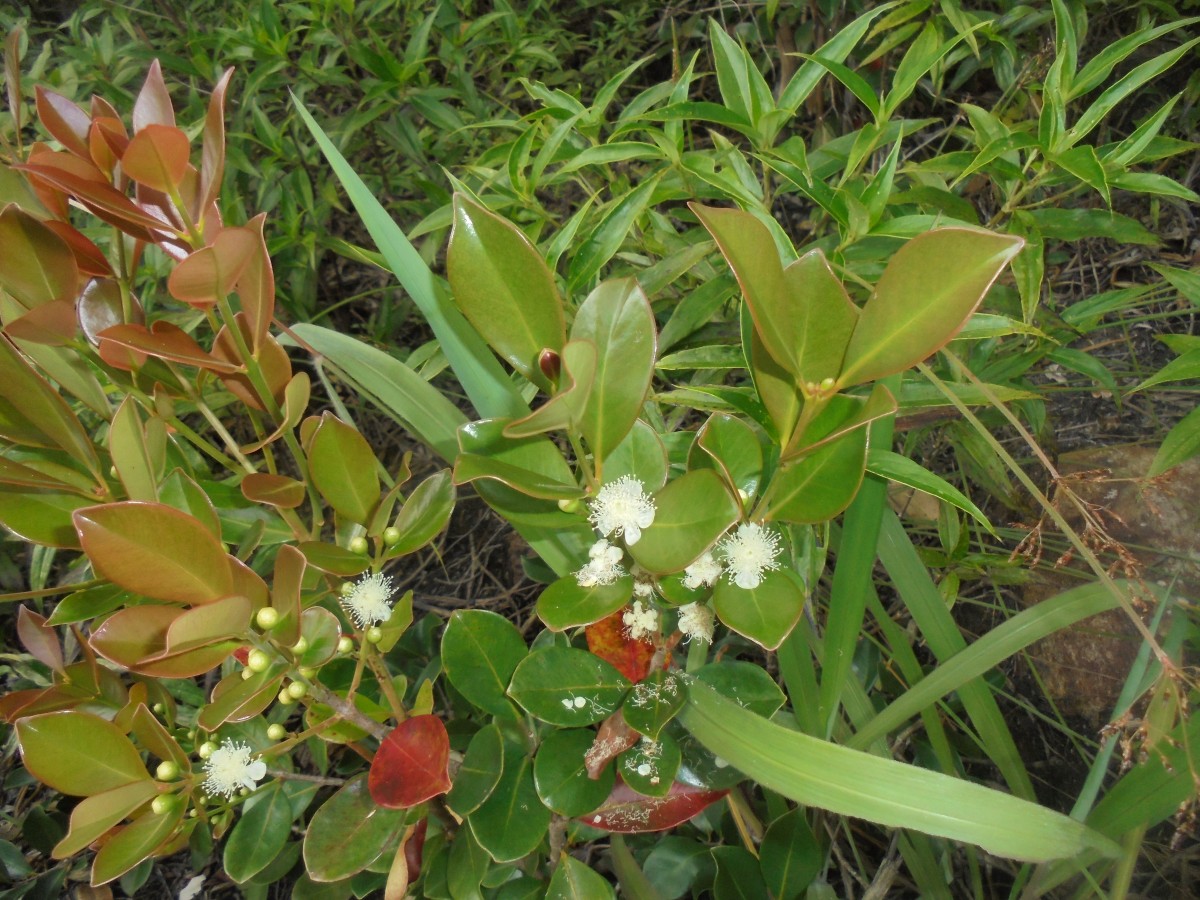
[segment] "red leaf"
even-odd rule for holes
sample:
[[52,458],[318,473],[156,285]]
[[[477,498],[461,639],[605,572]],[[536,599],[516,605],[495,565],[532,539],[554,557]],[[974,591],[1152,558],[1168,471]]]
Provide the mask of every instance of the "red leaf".
[[51,90],[38,86],[36,90],[36,103],[39,119],[48,132],[67,149],[81,158],[90,159],[87,137],[91,121],[87,113],[68,98]]
[[135,133],[150,124],[175,126],[174,110],[162,74],[159,62],[156,58],[152,63],[142,88],[135,102],[133,113],[133,124]]
[[123,172],[136,181],[158,191],[169,191],[178,187],[187,169],[190,149],[186,134],[177,128],[161,125],[148,125],[137,133],[128,144],[121,158]]
[[201,208],[205,209],[216,200],[220,189],[224,171],[225,153],[224,106],[226,91],[234,69],[228,68],[213,89],[205,121],[203,136],[200,180]]
[[649,797],[636,793],[618,778],[611,795],[600,808],[578,819],[587,825],[612,832],[639,833],[667,830],[691,818],[727,794],[729,790],[713,790],[677,782],[672,785],[668,794],[662,797]]
[[373,760],[368,779],[369,792],[376,803],[387,808],[409,808],[449,790],[452,784],[448,773],[449,749],[448,734],[441,720],[432,715],[411,716],[384,739]]
[[585,763],[589,778],[598,779],[601,771],[612,760],[638,742],[641,735],[626,723],[622,712],[619,708],[612,716],[602,722],[594,742],[585,755]]
[[586,628],[588,648],[594,655],[610,663],[633,683],[638,683],[648,674],[655,647],[649,642],[631,639],[626,632],[623,621],[624,608]]

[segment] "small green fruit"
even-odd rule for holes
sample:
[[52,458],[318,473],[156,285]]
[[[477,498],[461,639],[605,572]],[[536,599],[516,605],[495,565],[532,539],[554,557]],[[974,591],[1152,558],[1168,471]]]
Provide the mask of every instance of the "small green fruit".
[[350,539],[349,546],[350,551],[356,554],[365,554],[368,549],[368,543],[365,537],[360,535]]
[[367,642],[374,644],[379,643],[383,638],[383,630],[378,626],[370,626],[364,633],[364,637]]
[[337,653],[344,654],[351,652],[353,650],[354,644],[353,640],[347,635],[342,635],[339,639],[337,645]]
[[251,672],[260,673],[266,670],[269,666],[271,661],[270,657],[265,651],[258,649],[254,649],[248,654],[247,667]]
[[388,526],[383,533],[383,540],[386,546],[391,547],[396,545],[401,539],[401,532],[395,526]]
[[270,725],[267,730],[267,735],[269,739],[276,741],[283,740],[287,735],[287,729],[281,724],[276,723]]
[[262,607],[256,612],[255,619],[258,626],[263,630],[269,630],[277,625],[280,619],[280,615],[278,611],[272,607]]
[[307,686],[301,682],[293,681],[286,686],[285,691],[294,699],[298,700],[304,697],[307,692]]

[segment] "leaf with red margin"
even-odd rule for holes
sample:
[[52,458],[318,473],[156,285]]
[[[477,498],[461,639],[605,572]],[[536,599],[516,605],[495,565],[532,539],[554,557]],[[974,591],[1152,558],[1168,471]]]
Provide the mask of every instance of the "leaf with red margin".
[[623,621],[624,610],[620,610],[586,628],[588,649],[596,656],[610,663],[628,679],[635,684],[647,676],[655,648],[651,642],[631,639],[626,632]]
[[18,608],[17,632],[22,644],[29,653],[53,671],[62,673],[64,669],[64,661],[62,651],[58,641],[57,630],[46,625],[46,619],[29,608],[23,605]]
[[577,820],[592,827],[612,832],[627,833],[642,833],[666,830],[686,821],[726,795],[728,790],[713,790],[677,782],[673,783],[668,793],[662,797],[647,797],[636,792],[618,779],[611,794],[602,806]]
[[64,192],[73,197],[99,218],[116,226],[137,239],[153,243],[162,240],[164,236],[178,233],[175,226],[154,216],[138,207],[123,194],[104,184],[88,180],[58,166],[31,164],[13,166],[28,173],[38,181]]
[[447,732],[441,720],[432,715],[412,716],[399,725],[382,742],[372,762],[368,780],[370,794],[376,803],[387,808],[409,808],[448,791],[451,786],[448,768],[450,746]]
[[168,279],[168,289],[173,297],[191,305],[202,307],[216,304],[219,299],[228,295],[259,245],[259,237],[246,227],[228,227],[218,233],[212,244],[192,253],[173,270]]
[[55,220],[47,220],[42,223],[63,239],[72,251],[80,274],[88,276],[110,277],[114,274],[111,266],[97,245],[67,223]]

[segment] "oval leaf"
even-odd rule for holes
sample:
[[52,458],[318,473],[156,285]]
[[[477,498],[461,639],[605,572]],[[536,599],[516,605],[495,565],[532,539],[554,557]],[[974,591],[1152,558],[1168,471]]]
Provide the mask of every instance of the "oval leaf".
[[151,779],[138,752],[122,731],[110,722],[90,714],[73,711],[60,711],[24,718],[17,721],[16,731],[25,767],[40,781],[62,793],[77,796],[93,796],[131,783]]
[[669,483],[655,496],[656,514],[653,522],[629,551],[639,565],[651,573],[666,574],[680,571],[693,562],[718,539],[739,516],[738,504],[717,473],[706,469],[691,472]]
[[450,744],[444,724],[434,715],[421,715],[408,718],[387,735],[376,752],[370,768],[368,783],[372,798],[381,806],[391,809],[407,809],[433,797],[447,792],[451,786],[448,770]]

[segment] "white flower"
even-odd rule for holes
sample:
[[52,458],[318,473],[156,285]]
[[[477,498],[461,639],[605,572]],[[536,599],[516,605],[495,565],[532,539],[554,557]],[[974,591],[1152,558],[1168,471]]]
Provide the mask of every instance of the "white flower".
[[575,574],[579,585],[584,588],[611,584],[626,573],[620,564],[623,557],[623,550],[604,539],[599,539],[589,550],[589,562]]
[[779,569],[779,564],[774,560],[780,551],[779,538],[777,534],[757,523],[744,523],[739,526],[735,533],[721,542],[719,548],[725,559],[730,580],[738,587],[746,589],[756,589],[762,582],[764,571]]
[[341,599],[342,606],[360,628],[364,628],[386,621],[391,615],[390,599],[395,589],[391,578],[378,573],[372,573],[358,580]]
[[202,788],[211,795],[222,795],[228,799],[243,788],[254,790],[256,783],[266,775],[266,764],[261,760],[251,760],[251,747],[247,744],[234,741],[226,741],[214,750],[204,764],[205,780]]
[[715,584],[724,569],[711,552],[706,552],[693,563],[684,569],[683,586],[689,590],[696,590],[702,586],[709,587]]
[[624,624],[626,633],[631,640],[645,641],[650,639],[658,630],[658,612],[652,607],[639,601],[635,601],[624,614],[622,620]]
[[688,642],[695,640],[711,643],[714,629],[714,612],[704,604],[694,602],[680,607],[679,611],[678,628]]
[[590,520],[602,536],[623,535],[627,545],[632,546],[640,539],[641,531],[652,523],[655,515],[655,505],[646,493],[642,481],[626,475],[601,487],[597,496],[590,504]]
[[633,586],[633,595],[638,598],[645,599],[650,598],[654,592],[652,581],[642,580],[636,580]]

